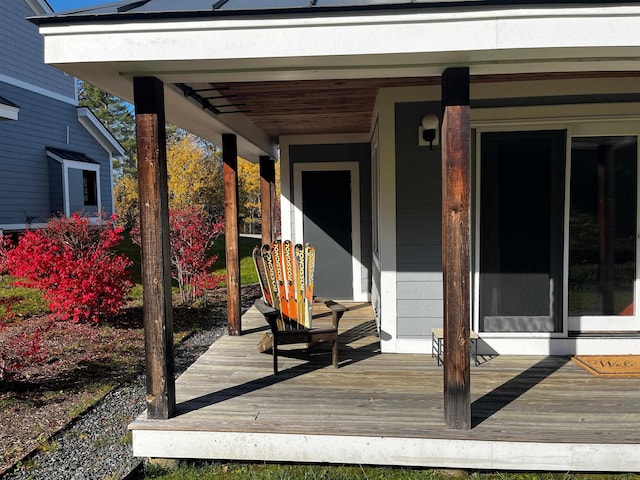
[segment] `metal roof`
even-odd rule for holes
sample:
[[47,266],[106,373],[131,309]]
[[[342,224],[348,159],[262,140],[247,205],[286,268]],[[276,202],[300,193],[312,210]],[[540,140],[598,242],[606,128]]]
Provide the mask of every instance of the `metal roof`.
[[69,150],[52,147],[47,146],[46,149],[47,152],[56,156],[64,160],[80,162],[94,164],[99,164],[99,163],[83,153]]
[[[233,15],[291,14],[320,14],[324,13],[387,9],[404,9],[421,7],[442,8],[499,5],[505,6],[544,5],[556,7],[569,4],[611,4],[612,2],[604,0],[592,0],[588,1],[566,0],[559,2],[555,0],[179,0],[122,0],[120,1],[29,18],[36,24],[83,21],[115,18],[119,20],[131,18],[139,18],[211,17]],[[640,3],[640,0],[631,0],[621,3],[628,4]]]

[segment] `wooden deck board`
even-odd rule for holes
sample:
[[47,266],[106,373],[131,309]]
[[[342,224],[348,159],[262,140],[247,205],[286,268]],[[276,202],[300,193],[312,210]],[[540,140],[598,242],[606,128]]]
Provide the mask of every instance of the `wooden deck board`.
[[[265,330],[263,318],[252,308],[243,318],[243,327],[251,332],[238,337],[223,336],[177,380],[178,416],[167,421],[149,420],[143,415],[129,427],[134,431],[134,452],[136,448],[136,432],[210,432],[215,435],[229,434],[289,435],[378,438],[453,440],[476,442],[528,442],[579,445],[583,444],[640,445],[640,379],[596,378],[564,357],[501,356],[488,359],[478,366],[471,366],[472,429],[467,431],[446,430],[444,422],[442,369],[430,355],[381,354],[369,304],[353,304],[342,320],[340,332],[340,369],[332,368],[330,348],[322,345],[308,353],[298,345],[283,347],[278,377],[273,375],[270,354],[256,352],[256,344]],[[330,461],[321,455],[316,461]]]

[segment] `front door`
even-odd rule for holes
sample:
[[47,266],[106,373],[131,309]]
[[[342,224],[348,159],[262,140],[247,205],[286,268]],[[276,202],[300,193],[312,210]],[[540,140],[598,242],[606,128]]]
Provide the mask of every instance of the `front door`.
[[301,173],[303,225],[303,237],[305,242],[310,243],[316,248],[315,295],[335,299],[350,299],[354,298],[353,281],[352,207],[351,170],[303,170]]

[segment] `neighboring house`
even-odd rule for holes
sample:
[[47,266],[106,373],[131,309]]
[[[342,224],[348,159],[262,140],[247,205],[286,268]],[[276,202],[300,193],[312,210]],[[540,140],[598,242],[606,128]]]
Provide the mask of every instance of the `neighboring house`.
[[100,212],[113,214],[112,157],[123,155],[123,149],[108,131],[87,108],[78,107],[75,78],[44,63],[43,41],[35,26],[24,18],[35,14],[53,14],[45,0],[9,0],[3,3],[0,19],[0,127],[0,230],[9,231],[22,230],[29,226],[41,227],[51,216],[79,212],[94,217]]

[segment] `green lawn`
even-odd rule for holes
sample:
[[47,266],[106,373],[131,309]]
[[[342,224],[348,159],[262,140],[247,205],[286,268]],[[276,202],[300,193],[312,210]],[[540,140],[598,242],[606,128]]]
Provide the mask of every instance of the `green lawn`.
[[[261,242],[257,239],[240,237],[239,252],[241,260],[241,283],[244,284],[258,283],[257,274],[254,267],[252,257],[252,249]],[[123,240],[119,247],[119,251],[125,254],[132,260],[133,264],[130,269],[132,281],[138,286],[141,282],[141,268],[140,247],[132,242],[130,237],[126,231]],[[215,272],[219,274],[226,274],[225,243],[224,235],[216,240],[210,252],[211,256],[217,254],[218,258],[215,265]],[[134,288],[134,298],[136,291]]]
[[41,294],[38,290],[31,288],[13,286],[11,283],[14,279],[7,275],[0,275],[0,319],[7,317],[7,308],[14,314],[25,316],[38,314],[49,311],[47,304],[43,299]]
[[313,480],[350,480],[354,479],[371,480],[424,480],[457,479],[485,480],[639,480],[640,476],[633,474],[593,474],[502,472],[477,472],[458,470],[444,470],[359,466],[303,465],[286,464],[217,463],[209,465],[200,465],[196,463],[185,463],[172,471],[148,464],[134,479],[193,480],[286,480],[290,479]]

